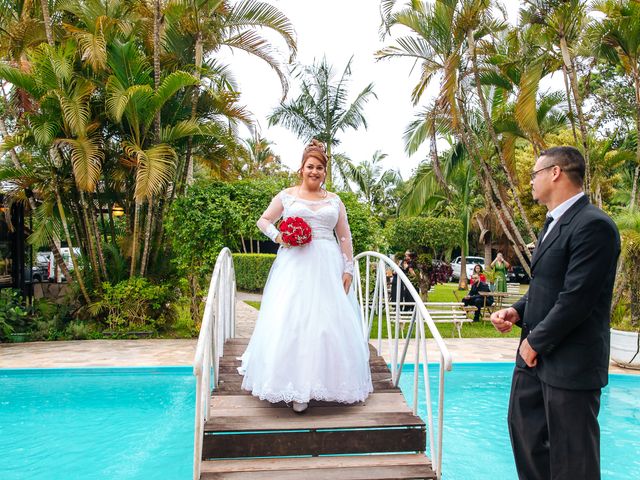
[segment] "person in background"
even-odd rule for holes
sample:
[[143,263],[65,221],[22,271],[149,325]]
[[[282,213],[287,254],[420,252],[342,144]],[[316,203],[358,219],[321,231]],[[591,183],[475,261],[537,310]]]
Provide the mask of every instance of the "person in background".
[[473,270],[470,285],[473,285],[474,280],[473,278],[473,274],[477,274],[479,278],[482,282],[486,283],[487,281],[485,274],[483,273],[483,269],[481,265],[479,264],[475,264]]
[[[399,261],[398,265],[405,275],[411,280],[416,275],[415,268],[415,254],[409,250],[404,252],[404,257]],[[400,302],[413,302],[413,299],[409,291],[403,282],[399,282],[397,274],[393,275],[390,301],[395,302],[397,293],[398,283],[400,283]],[[404,311],[410,310],[414,307],[410,305],[401,305],[401,310]]]
[[462,299],[465,306],[475,306],[476,310],[474,314],[474,322],[478,322],[481,316],[483,307],[492,305],[494,300],[492,296],[486,297],[486,303],[485,298],[480,292],[490,292],[489,286],[480,278],[479,274],[474,272],[472,275],[471,283],[471,287],[468,293],[469,294]]
[[507,270],[512,266],[504,258],[501,252],[498,252],[496,257],[491,264],[496,274],[495,279],[495,291],[500,292],[507,292],[507,283],[506,276]]

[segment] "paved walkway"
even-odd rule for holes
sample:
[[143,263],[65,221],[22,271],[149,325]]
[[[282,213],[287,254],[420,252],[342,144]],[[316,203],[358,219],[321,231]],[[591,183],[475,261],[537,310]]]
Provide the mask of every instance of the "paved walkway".
[[[196,339],[145,339],[143,340],[103,340],[36,342],[8,344],[0,344],[0,368],[55,368],[111,366],[115,367],[168,366],[192,366],[196,344]],[[454,362],[513,362],[518,340],[514,338],[445,338],[444,340],[451,353]],[[250,336],[257,317],[257,310],[241,301],[245,299],[255,300],[251,296],[239,295],[236,305],[236,336],[246,338]],[[439,355],[434,340],[429,340],[427,346],[429,361],[438,361]],[[382,341],[381,355],[390,362],[391,357],[388,342]],[[611,365],[610,373],[631,373],[640,375],[640,371],[628,370]],[[415,352],[412,346],[407,353],[406,362],[413,362]],[[370,342],[377,348],[377,341]]]

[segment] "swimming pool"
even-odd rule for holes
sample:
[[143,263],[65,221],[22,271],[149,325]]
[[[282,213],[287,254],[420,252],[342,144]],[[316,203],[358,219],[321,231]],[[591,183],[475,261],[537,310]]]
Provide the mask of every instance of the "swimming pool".
[[[488,479],[517,479],[506,421],[513,365],[502,363],[458,363],[445,377],[445,401],[443,451],[443,478],[447,480]],[[599,418],[601,429],[601,467],[603,480],[621,480],[640,479],[640,376],[611,374],[609,384],[603,391]],[[413,399],[413,364],[404,367],[400,387],[411,406]],[[429,366],[433,385],[437,386],[438,365]],[[424,399],[424,383],[419,383],[419,399]],[[426,420],[426,408],[418,413]]]
[[[95,480],[190,479],[192,474],[194,383],[191,367],[166,367],[162,368],[111,368],[20,370],[0,370],[0,479],[69,480],[78,479]],[[447,374],[443,471],[445,480],[492,479],[513,479],[515,475],[505,420],[512,364],[456,364],[453,371]],[[640,376],[612,375],[610,386],[604,391],[601,411],[603,480],[640,478]],[[411,402],[413,366],[407,366],[400,385]],[[437,375],[435,365],[430,373]]]

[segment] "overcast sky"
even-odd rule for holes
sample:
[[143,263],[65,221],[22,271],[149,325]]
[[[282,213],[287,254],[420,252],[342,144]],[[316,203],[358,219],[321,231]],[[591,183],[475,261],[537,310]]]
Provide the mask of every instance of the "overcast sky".
[[[298,45],[297,62],[307,65],[325,56],[334,67],[337,75],[341,74],[349,58],[353,56],[351,82],[348,90],[353,97],[370,83],[374,83],[374,90],[379,99],[372,98],[364,110],[369,129],[349,130],[340,135],[341,143],[337,150],[348,155],[355,163],[370,159],[377,149],[389,154],[384,165],[388,168],[398,168],[405,180],[428,152],[426,145],[410,158],[404,153],[403,132],[419,108],[411,105],[410,93],[418,78],[417,71],[411,73],[413,62],[399,59],[376,61],[373,53],[392,42],[388,37],[383,43],[379,36],[380,17],[378,0],[324,0],[320,2],[305,0],[267,0],[285,14],[295,26]],[[265,118],[279,104],[282,93],[278,76],[261,60],[240,52],[223,57],[231,66],[239,86],[242,102],[254,114],[263,136],[274,143],[273,150],[281,156],[283,163],[294,170],[298,168],[304,143],[289,131],[279,126],[269,127]],[[510,21],[516,23],[519,1],[506,1]],[[288,97],[298,93],[293,79]],[[249,132],[241,129],[243,138],[249,137]],[[278,42],[280,49],[284,51],[284,42]]]

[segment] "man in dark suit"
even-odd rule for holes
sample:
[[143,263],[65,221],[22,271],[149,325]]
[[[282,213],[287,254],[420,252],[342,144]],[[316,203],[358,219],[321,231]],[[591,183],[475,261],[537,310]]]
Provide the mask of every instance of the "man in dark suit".
[[541,153],[531,174],[532,197],[548,208],[547,218],[532,257],[530,286],[526,295],[511,307],[492,313],[491,320],[499,332],[508,332],[514,324],[521,327],[521,338],[513,376],[508,416],[509,431],[519,478],[529,480],[600,479],[600,436],[598,420],[601,390],[608,382],[610,309],[620,241],[616,226],[606,214],[592,205],[582,191],[585,163],[579,151],[571,147],[555,147]]
[[467,295],[463,299],[464,306],[475,306],[476,310],[474,314],[474,322],[479,322],[482,311],[481,313],[483,307],[492,305],[494,300],[492,296],[485,297],[480,294],[480,292],[490,292],[488,285],[484,282],[481,281],[480,277],[476,272],[472,276],[473,283]]

